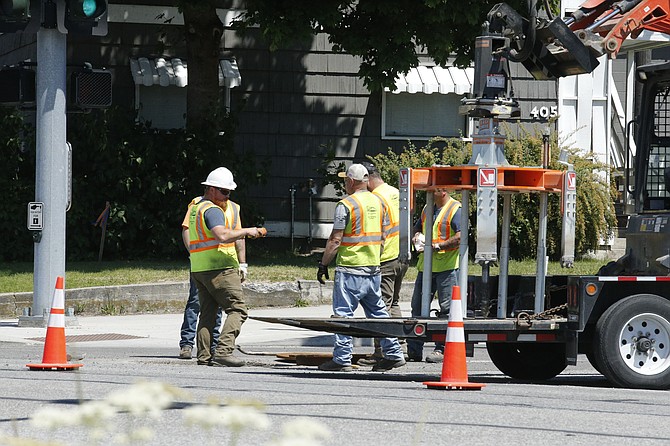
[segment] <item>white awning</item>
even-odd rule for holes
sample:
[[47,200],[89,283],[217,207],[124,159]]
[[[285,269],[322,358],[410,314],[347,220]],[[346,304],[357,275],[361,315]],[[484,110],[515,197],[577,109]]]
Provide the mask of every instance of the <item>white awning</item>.
[[[166,86],[173,85],[179,87],[184,87],[188,85],[188,76],[187,63],[178,58],[167,59],[163,58],[150,59],[143,57],[130,59],[130,70],[136,85],[151,86],[155,85]],[[241,78],[236,61],[232,59],[221,59],[219,62],[219,85],[231,88],[241,85]]]
[[[437,66],[420,66],[412,69],[407,73],[401,74],[395,79],[396,90],[391,92],[396,94],[403,93],[420,93],[430,94],[435,93],[446,94],[453,93],[461,95],[471,92],[474,79],[474,68],[470,68],[462,69],[453,67],[445,68]],[[384,91],[391,91],[388,87]]]

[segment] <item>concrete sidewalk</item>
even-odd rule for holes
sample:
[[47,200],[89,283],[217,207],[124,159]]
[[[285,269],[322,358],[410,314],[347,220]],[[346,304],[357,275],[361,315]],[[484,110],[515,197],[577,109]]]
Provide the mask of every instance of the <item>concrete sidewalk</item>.
[[[76,317],[67,319],[65,331],[68,346],[85,342],[87,347],[102,345],[109,346],[119,342],[125,347],[174,348],[177,354],[183,314],[135,314],[137,315]],[[244,325],[238,340],[239,345],[257,345],[287,341],[300,343],[304,339],[316,336],[331,335],[293,327],[256,321],[249,319]],[[9,342],[31,344],[42,344],[47,328],[18,326],[18,319],[2,319],[0,323],[0,342]],[[270,317],[287,316],[314,317],[329,317],[332,312],[331,306],[322,305],[306,307],[255,309],[250,310],[250,315]]]

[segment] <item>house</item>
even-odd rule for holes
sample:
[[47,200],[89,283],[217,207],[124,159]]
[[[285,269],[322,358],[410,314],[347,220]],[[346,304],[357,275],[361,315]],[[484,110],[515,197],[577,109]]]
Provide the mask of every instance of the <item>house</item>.
[[[401,150],[410,140],[421,146],[432,136],[469,138],[475,130],[471,121],[457,113],[460,101],[472,88],[472,69],[438,67],[427,57],[421,57],[422,65],[397,78],[395,91],[370,92],[357,75],[359,62],[356,57],[334,52],[326,34],[316,35],[309,46],[271,52],[254,31],[242,38],[230,28],[231,21],[240,11],[236,9],[222,9],[218,12],[226,28],[221,42],[220,79],[222,99],[239,117],[235,146],[237,150],[269,165],[270,181],[265,185],[252,188],[250,197],[263,212],[271,235],[325,238],[329,235],[337,194],[332,185],[322,185],[319,171],[332,150],[336,161],[361,160],[389,149]],[[188,65],[182,32],[183,20],[176,8],[158,0],[148,0],[139,5],[130,1],[118,0],[108,5],[108,34],[104,36],[68,36],[68,66],[78,67],[89,61],[94,67],[107,67],[114,75],[114,104],[137,110],[140,118],[159,128],[174,128],[184,126],[186,88],[188,84]],[[512,138],[521,127],[540,130],[549,125],[563,135],[577,134],[574,144],[586,148],[583,132],[597,132],[594,120],[609,122],[611,114],[622,112],[611,105],[613,88],[592,99],[600,104],[587,120],[581,98],[588,82],[582,80],[534,81],[520,64],[512,65],[515,94],[521,104],[521,119],[512,128]],[[0,63],[11,64],[28,59],[35,60],[35,35],[19,33],[0,35]],[[605,131],[602,147],[610,147],[613,132]],[[617,76],[616,64],[604,63],[610,69],[607,76]],[[626,100],[624,114],[631,115],[631,100]],[[549,119],[558,115],[562,117],[558,125]],[[608,151],[603,156],[609,160],[617,157]],[[585,119],[591,130],[583,130]],[[591,86],[600,85],[598,78]]]

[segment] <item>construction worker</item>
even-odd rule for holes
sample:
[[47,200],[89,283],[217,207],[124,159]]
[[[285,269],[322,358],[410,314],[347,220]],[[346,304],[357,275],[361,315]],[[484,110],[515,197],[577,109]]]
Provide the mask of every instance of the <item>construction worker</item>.
[[[200,306],[197,285],[191,276],[189,276],[189,293],[184,310],[183,322],[180,331],[180,339],[179,346],[180,348],[179,359],[192,359],[192,352],[195,342],[197,322],[200,311]],[[189,223],[191,207],[202,199],[202,197],[196,197],[190,202],[182,224],[182,240],[187,250],[189,249]],[[221,310],[219,309],[217,317],[216,326],[212,338],[212,355],[218,342],[221,320]]]
[[[388,213],[379,198],[367,190],[369,174],[365,167],[360,164],[352,164],[345,173],[338,174],[344,178],[346,191],[349,195],[339,202],[336,207],[333,228],[325,248],[317,273],[317,280],[324,285],[324,277],[329,280],[328,265],[336,257],[336,270],[333,291],[333,305],[334,317],[352,318],[359,302],[368,318],[388,318],[389,314],[381,297],[380,284],[381,280],[380,261],[385,236],[384,229],[389,224]],[[351,336],[336,334],[333,359],[318,366],[321,371],[352,371],[353,342]],[[403,366],[405,362],[401,348],[396,338],[382,338],[380,342],[383,358],[373,366],[373,371],[384,371]]]
[[[400,248],[399,243],[399,189],[385,183],[375,165],[367,161],[361,163],[367,170],[369,175],[368,184],[368,190],[379,197],[389,211],[390,224],[385,233],[385,240],[380,260],[381,278],[381,294],[390,317],[401,318],[402,314],[399,304],[401,286],[409,264],[399,259]],[[357,364],[364,365],[373,365],[382,359],[382,354],[379,339],[375,337],[374,344],[375,350],[371,356],[358,360]],[[407,347],[405,339],[400,339],[399,341],[404,354],[406,355]]]
[[[432,243],[432,275],[430,297],[431,301],[436,291],[440,309],[437,317],[447,318],[450,305],[453,286],[458,285],[459,245],[461,236],[460,227],[461,203],[451,197],[446,190],[436,190],[432,193],[434,198],[433,217],[433,225],[430,239],[424,234],[428,234],[425,224],[427,210],[425,206],[421,214],[421,219],[414,225],[414,235],[412,239],[415,246],[420,253],[417,264],[418,272],[413,292],[411,305],[412,317],[422,317],[422,293],[424,254],[424,243]],[[423,342],[411,339],[408,342],[408,357],[410,361],[423,361]],[[436,343],[434,351],[426,357],[426,362],[435,363],[443,363],[444,343]]]
[[[205,186],[203,198],[191,207],[189,223],[189,246],[191,269],[191,275],[197,286],[200,303],[200,319],[197,330],[197,362],[201,365],[236,367],[243,366],[244,361],[234,356],[235,341],[247,316],[247,310],[241,285],[247,276],[245,237],[256,238],[266,234],[263,228],[241,228],[239,205],[229,200],[230,194],[237,186],[230,171],[224,167],[219,167],[210,173],[205,181],[201,183]],[[211,354],[210,347],[219,307],[227,314],[215,351],[215,355]]]

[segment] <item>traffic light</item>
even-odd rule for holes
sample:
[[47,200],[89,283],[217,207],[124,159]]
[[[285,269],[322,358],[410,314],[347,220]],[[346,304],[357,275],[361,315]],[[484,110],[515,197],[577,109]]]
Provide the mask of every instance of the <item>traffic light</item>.
[[88,63],[84,68],[78,70],[72,73],[71,77],[70,94],[70,103],[81,109],[104,108],[111,106],[112,102],[112,76],[111,72],[104,69],[92,69]]
[[107,0],[57,0],[57,24],[58,28],[61,33],[69,34],[88,35],[103,36],[107,34],[107,18],[108,4]]
[[39,30],[40,20],[41,0],[0,0],[0,33],[30,32],[35,33]]
[[34,103],[36,95],[35,72],[31,69],[21,66],[19,67],[13,66],[0,69],[0,103],[4,105],[27,105],[27,103]]

